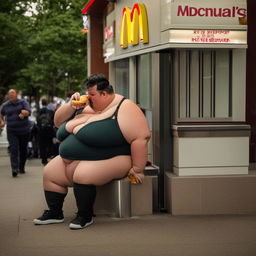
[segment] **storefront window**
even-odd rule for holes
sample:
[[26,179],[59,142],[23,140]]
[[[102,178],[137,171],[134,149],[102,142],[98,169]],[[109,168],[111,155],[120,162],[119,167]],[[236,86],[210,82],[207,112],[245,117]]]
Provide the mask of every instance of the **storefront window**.
[[143,55],[137,56],[136,65],[136,100],[137,105],[141,108],[145,115],[147,119],[150,129],[152,129],[152,111],[151,82],[151,55],[149,54],[145,54]]
[[151,67],[150,54],[145,54],[137,57],[137,71],[136,69],[137,77],[137,89],[136,93],[137,97],[136,96],[137,103],[141,108],[145,110],[147,109],[151,110]]
[[115,62],[115,92],[122,95],[127,98],[129,98],[129,59],[123,59]]
[[200,50],[197,49],[193,50],[177,50],[175,53],[175,70],[174,74],[177,96],[178,118],[183,119],[205,119],[230,118],[232,115],[232,102],[231,98],[232,92],[232,51],[225,49],[208,49]]

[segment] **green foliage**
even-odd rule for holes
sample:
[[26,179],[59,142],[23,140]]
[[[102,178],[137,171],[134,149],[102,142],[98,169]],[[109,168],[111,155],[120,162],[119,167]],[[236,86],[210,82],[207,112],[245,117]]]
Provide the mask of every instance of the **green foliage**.
[[0,91],[1,91],[0,95],[3,96],[6,89],[14,84],[17,80],[19,76],[18,74],[20,69],[25,66],[25,58],[24,53],[22,49],[22,43],[23,45],[25,35],[19,25],[21,21],[18,15],[14,14],[13,15],[9,15],[5,13],[0,13],[0,29],[1,33],[0,38]]
[[[25,94],[31,96],[38,96],[43,95],[64,97],[66,90],[79,90],[80,84],[85,78],[87,73],[86,68],[86,36],[81,33],[82,25],[81,9],[83,8],[83,1],[67,0],[61,0],[57,1],[49,0],[20,1],[14,0],[8,0],[0,2],[0,28],[1,32],[0,41],[0,87],[1,95],[11,87],[19,89]],[[25,15],[32,3],[36,4],[35,9],[31,16]]]

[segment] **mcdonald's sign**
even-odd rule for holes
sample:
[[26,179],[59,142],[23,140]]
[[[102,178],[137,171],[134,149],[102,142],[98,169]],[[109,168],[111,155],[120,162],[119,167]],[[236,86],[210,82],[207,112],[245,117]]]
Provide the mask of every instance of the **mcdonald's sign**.
[[148,43],[149,39],[148,38],[148,22],[146,9],[144,4],[135,4],[132,9],[132,11],[131,12],[129,7],[124,7],[122,13],[122,17],[120,35],[120,46],[123,48],[127,48],[129,44],[131,45],[135,45],[139,44],[139,40],[144,43]]

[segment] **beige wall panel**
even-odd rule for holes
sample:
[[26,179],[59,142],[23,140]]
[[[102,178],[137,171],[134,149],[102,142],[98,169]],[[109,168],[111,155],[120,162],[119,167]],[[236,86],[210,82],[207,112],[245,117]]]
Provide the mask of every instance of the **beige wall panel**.
[[249,161],[248,157],[249,153],[249,137],[216,137],[194,138],[177,138],[177,136],[174,140],[174,165],[177,167],[207,167],[211,166],[215,167],[220,166],[249,166]]

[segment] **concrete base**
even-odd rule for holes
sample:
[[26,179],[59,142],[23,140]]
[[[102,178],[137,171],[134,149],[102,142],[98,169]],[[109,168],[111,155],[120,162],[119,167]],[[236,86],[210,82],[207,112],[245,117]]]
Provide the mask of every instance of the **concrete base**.
[[248,175],[210,176],[195,176],[179,177],[172,173],[166,173],[165,182],[166,180],[166,201],[168,212],[174,215],[198,215],[221,214],[256,214],[256,171],[250,171]]
[[124,217],[145,215],[153,213],[153,193],[152,176],[146,176],[142,184],[133,185],[126,179],[113,181],[103,186],[97,187],[97,195],[94,209],[96,214],[106,214],[111,216],[120,217]]

